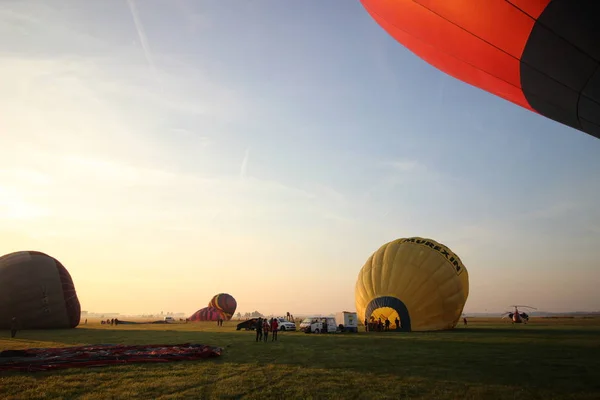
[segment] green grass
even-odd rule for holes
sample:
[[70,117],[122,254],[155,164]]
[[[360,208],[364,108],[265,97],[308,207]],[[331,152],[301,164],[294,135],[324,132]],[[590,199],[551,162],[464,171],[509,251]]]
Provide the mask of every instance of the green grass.
[[19,332],[17,339],[10,339],[8,331],[0,331],[0,349],[11,349],[103,343],[129,344],[194,342],[224,347],[224,354],[217,359],[163,364],[143,364],[35,373],[0,373],[0,399],[78,398],[91,399],[124,398],[164,399],[177,398],[253,398],[348,399],[409,398],[434,399],[600,399],[600,319],[538,319],[526,326],[472,319],[468,328],[460,327],[452,331],[429,333],[372,333],[320,335],[285,332],[279,334],[279,342],[255,343],[253,332],[235,331],[233,321],[220,328],[215,324],[139,325],[107,326],[93,323],[73,330]]

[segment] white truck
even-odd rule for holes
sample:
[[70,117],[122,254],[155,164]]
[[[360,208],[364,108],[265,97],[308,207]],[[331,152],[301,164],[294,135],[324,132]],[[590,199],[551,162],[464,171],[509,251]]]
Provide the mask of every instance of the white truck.
[[344,312],[338,312],[335,319],[339,330],[342,332],[354,332],[354,333],[358,332],[358,317],[356,312],[342,311]]
[[337,326],[335,318],[331,317],[325,317],[315,316],[306,318],[301,322],[300,326],[300,330],[306,333],[335,333],[337,330]]

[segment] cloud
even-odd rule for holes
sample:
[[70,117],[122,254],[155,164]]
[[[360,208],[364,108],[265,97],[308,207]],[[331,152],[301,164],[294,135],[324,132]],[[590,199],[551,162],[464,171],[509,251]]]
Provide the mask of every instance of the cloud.
[[30,220],[34,220],[48,215],[48,211],[42,205],[34,204],[26,199],[22,194],[12,188],[0,187],[0,221]]
[[323,212],[322,217],[328,220],[333,221],[344,224],[345,225],[358,223],[356,219],[351,217],[338,214],[330,212]]
[[[117,227],[146,227],[152,231],[170,227],[176,230],[208,231],[217,217],[243,220],[269,214],[290,212],[295,207],[312,207],[313,194],[289,185],[247,176],[249,148],[239,169],[241,177],[228,175],[231,171],[228,159],[235,156],[226,140],[232,134],[219,129],[218,121],[232,122],[252,109],[251,104],[217,79],[204,77],[199,68],[180,61],[175,57],[165,61],[161,88],[153,84],[147,67],[126,56],[116,62],[109,55],[56,57],[25,54],[5,56],[0,67],[0,74],[12,77],[0,83],[0,107],[7,116],[0,119],[0,182],[3,196],[0,206],[0,220],[17,219],[37,224],[36,235],[55,235],[57,230],[67,235],[108,234]],[[32,224],[5,224],[2,230],[32,232]]]
[[414,159],[398,159],[396,160],[385,160],[380,162],[379,164],[382,176],[392,178],[399,182],[413,182],[417,181],[434,180],[442,178],[442,173],[434,168],[433,166]]
[[559,199],[536,209],[522,213],[521,215],[515,216],[516,219],[521,220],[535,220],[552,219],[564,216],[585,206],[585,203],[581,201],[576,201],[572,199],[565,200]]
[[[112,236],[116,230],[123,235],[135,235],[163,232],[176,235],[186,233],[199,235],[207,240],[217,240],[222,233],[232,238],[252,231],[260,237],[256,223],[286,226],[297,234],[302,229],[323,227],[323,232],[330,232],[337,227],[356,223],[354,204],[337,191],[326,186],[312,186],[307,190],[276,181],[262,179],[245,174],[241,168],[242,176],[202,174],[198,171],[179,171],[137,163],[134,158],[128,162],[99,156],[70,153],[55,153],[33,152],[31,156],[32,163],[25,161],[17,168],[0,169],[0,177],[5,184],[0,221],[27,220],[31,224],[4,225],[4,233],[25,233],[39,238],[48,237],[77,239],[88,235],[98,238]],[[44,165],[42,170],[35,165]]]
[[412,171],[418,168],[419,167],[424,167],[414,160],[396,160],[398,161],[393,161],[385,162],[384,165],[386,165],[390,167],[394,170],[400,172],[407,172]]
[[0,17],[3,22],[10,25],[14,28],[22,27],[22,23],[37,23],[41,20],[31,13],[24,12],[20,12],[17,7],[14,9],[7,7],[2,7],[0,10]]
[[[0,175],[3,179],[0,207],[0,220],[17,219],[37,220],[40,226],[58,218],[66,228],[70,224],[72,230],[93,225],[96,232],[102,232],[106,227],[119,226],[147,226],[157,230],[164,225],[173,229],[203,231],[211,228],[202,224],[213,221],[220,215],[239,220],[259,218],[279,212],[284,213],[313,206],[314,195],[302,190],[279,183],[250,177],[240,180],[232,176],[206,176],[135,165],[112,160],[72,154],[37,154],[35,160],[47,166],[44,172],[24,165],[14,169],[3,168]],[[13,227],[27,230],[29,226]]]
[[248,165],[250,148],[247,148],[245,152],[245,154],[241,164],[240,171],[240,179],[245,179],[247,174],[247,169]]
[[[146,61],[142,65],[126,40],[114,41],[115,32],[124,31],[132,24],[126,19],[115,18],[110,24],[100,25],[92,29],[79,22],[89,8],[84,6],[58,10],[43,4],[29,4],[25,7],[16,2],[0,9],[0,34],[5,29],[4,37],[12,37],[6,43],[2,69],[12,69],[10,76],[21,80],[27,72],[30,76],[27,86],[31,87],[44,76],[46,83],[51,83],[59,76],[65,81],[79,80],[93,93],[100,97],[108,96],[135,100],[141,114],[145,111],[148,116],[148,105],[196,116],[220,116],[230,121],[253,111],[252,102],[243,100],[237,87],[223,85],[216,73],[208,77],[202,66],[202,62],[197,60],[192,64],[186,61],[187,54],[174,54],[170,50],[167,54],[153,53],[137,9],[141,4],[128,0],[128,4]],[[15,36],[15,27],[24,32]]]
[[[600,213],[595,211],[596,205],[592,202],[568,201],[557,199],[541,205],[538,209],[511,213],[507,211],[492,217],[479,217],[476,223],[455,224],[452,228],[440,230],[439,236],[454,246],[472,254],[498,254],[500,259],[510,260],[511,266],[515,267],[535,259],[542,260],[553,257],[554,262],[561,257],[573,263],[578,259],[597,253],[597,243],[600,239],[600,231],[594,231],[594,227],[600,222]],[[588,215],[583,220],[579,215]]]
[[214,22],[205,15],[199,12],[193,7],[194,1],[182,0],[173,0],[173,5],[178,8],[182,17],[187,22],[186,27],[187,31],[192,34],[197,34],[201,30],[205,30],[214,26]]
[[[237,98],[235,93],[215,82],[204,85],[203,80],[191,73],[185,78],[180,76],[166,81],[161,92],[150,86],[143,84],[144,80],[139,76],[140,67],[123,63],[116,72],[84,57],[60,59],[5,57],[0,69],[0,73],[12,79],[0,82],[0,106],[6,115],[0,121],[0,151],[15,163],[22,157],[16,153],[29,154],[37,150],[66,153],[81,152],[103,157],[108,154],[113,158],[128,160],[135,153],[135,159],[146,158],[148,163],[164,162],[168,157],[174,160],[186,156],[197,159],[197,152],[218,139],[227,137],[218,125],[220,120],[235,121],[239,110],[248,110],[242,98]],[[203,89],[190,92],[180,89],[186,81],[190,87],[200,85]]]
[[411,186],[418,185],[426,189],[433,190],[438,187],[438,183],[445,179],[440,173],[423,163],[410,159],[401,159],[397,160],[384,160],[377,163],[377,171],[375,175],[377,178],[372,185],[363,194],[363,201],[370,201],[379,198],[390,197],[392,192],[401,188]]

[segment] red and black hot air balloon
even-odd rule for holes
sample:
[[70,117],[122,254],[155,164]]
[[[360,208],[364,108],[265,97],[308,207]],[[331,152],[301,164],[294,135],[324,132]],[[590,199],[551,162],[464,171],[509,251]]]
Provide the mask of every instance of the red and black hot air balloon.
[[59,261],[48,255],[35,251],[24,251],[8,254],[0,257],[0,329],[9,329],[12,317],[16,317],[18,326],[22,329],[74,328],[79,324],[81,309],[72,278],[67,270]]
[[600,5],[597,1],[557,0],[360,0],[364,7],[380,26],[399,42],[428,63],[454,77],[556,121],[600,139]]
[[234,314],[237,307],[237,303],[234,297],[229,294],[225,293],[221,293],[214,296],[211,300],[208,305],[209,307],[213,307],[222,311],[226,316],[225,320],[230,320]]
[[220,319],[225,320],[226,318],[225,313],[217,308],[211,307],[205,307],[195,312],[188,320],[195,322],[200,321],[216,321]]

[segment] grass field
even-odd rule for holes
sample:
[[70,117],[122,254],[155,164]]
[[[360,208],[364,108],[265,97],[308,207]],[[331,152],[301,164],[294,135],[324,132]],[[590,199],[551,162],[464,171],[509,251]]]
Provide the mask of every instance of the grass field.
[[513,325],[499,321],[472,318],[467,329],[461,326],[452,331],[429,333],[375,333],[312,335],[288,332],[280,333],[278,342],[255,343],[253,332],[235,330],[236,321],[226,322],[222,328],[213,323],[161,325],[123,325],[112,327],[92,322],[73,330],[19,332],[17,339],[10,339],[8,331],[0,331],[0,350],[104,343],[119,344],[175,343],[192,342],[220,346],[225,349],[221,358],[159,365],[148,364],[30,373],[0,373],[0,399],[29,398],[82,398],[91,399],[124,398],[164,399],[177,398],[221,398],[380,399],[600,399],[600,319],[533,319],[529,325]]

